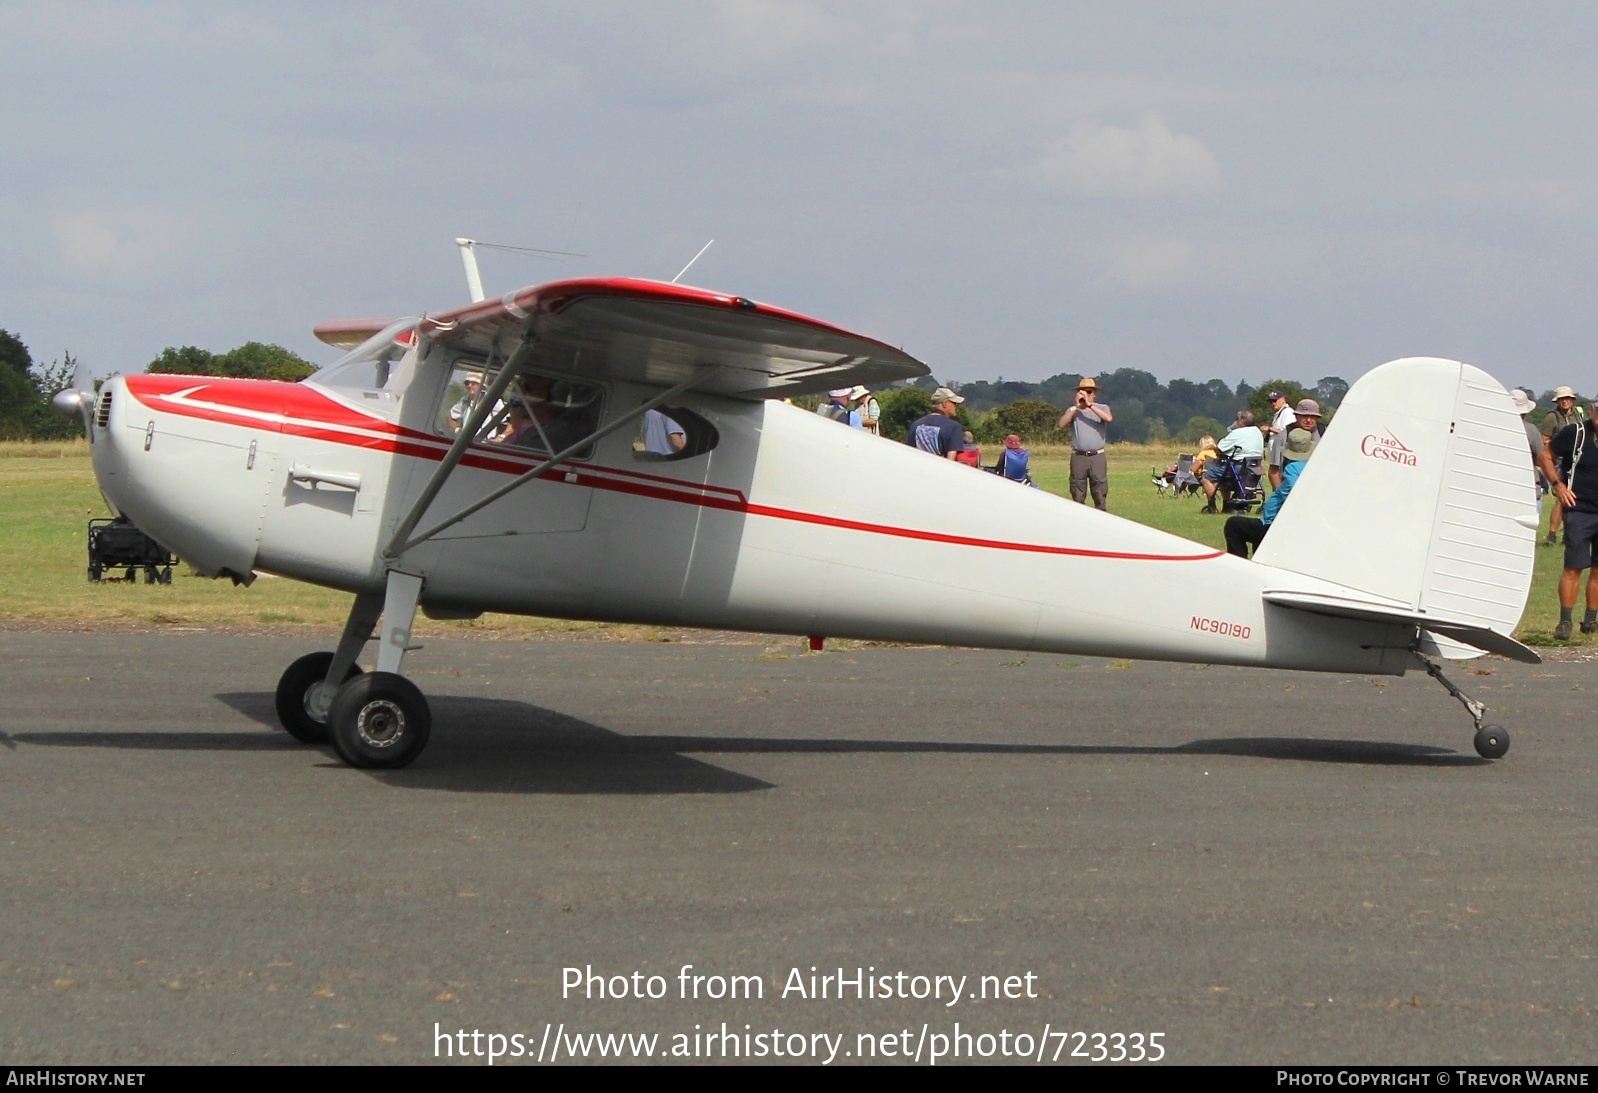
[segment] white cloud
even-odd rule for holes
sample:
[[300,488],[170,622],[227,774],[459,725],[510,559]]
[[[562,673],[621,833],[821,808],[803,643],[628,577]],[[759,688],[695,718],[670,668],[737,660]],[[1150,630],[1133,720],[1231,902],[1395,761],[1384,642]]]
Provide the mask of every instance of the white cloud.
[[902,3],[862,5],[793,0],[718,0],[714,28],[726,48],[726,55],[743,67],[784,58],[803,58],[806,64],[795,75],[817,76],[816,68],[829,69],[839,58],[869,56],[878,66],[892,58],[902,59],[914,52],[916,28],[923,19],[917,5]]
[[1109,271],[1112,279],[1130,288],[1139,289],[1159,288],[1184,283],[1189,280],[1192,270],[1194,249],[1191,243],[1179,238],[1133,240],[1118,247],[1111,258]]
[[1035,182],[1071,193],[1093,196],[1136,197],[1195,194],[1216,188],[1221,180],[1221,171],[1213,155],[1203,143],[1194,137],[1174,133],[1161,117],[1152,113],[1144,115],[1136,128],[1121,128],[1090,121],[1072,124],[1065,139],[1052,142],[1028,173]]
[[122,276],[145,269],[178,251],[191,235],[192,225],[187,217],[162,209],[123,209],[119,210],[88,210],[57,215],[52,223],[61,262],[67,269],[80,274]]

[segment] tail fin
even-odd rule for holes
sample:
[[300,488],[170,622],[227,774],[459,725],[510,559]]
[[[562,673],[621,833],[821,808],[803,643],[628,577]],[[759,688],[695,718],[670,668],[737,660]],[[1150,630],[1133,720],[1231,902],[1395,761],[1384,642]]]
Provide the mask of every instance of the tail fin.
[[1502,385],[1470,364],[1433,358],[1407,358],[1382,365],[1361,378],[1349,391],[1256,556],[1260,563],[1342,584],[1439,622],[1430,640],[1432,650],[1453,657],[1480,655],[1443,636],[1445,631],[1477,628],[1508,637],[1521,617],[1532,578],[1538,511],[1526,431]]

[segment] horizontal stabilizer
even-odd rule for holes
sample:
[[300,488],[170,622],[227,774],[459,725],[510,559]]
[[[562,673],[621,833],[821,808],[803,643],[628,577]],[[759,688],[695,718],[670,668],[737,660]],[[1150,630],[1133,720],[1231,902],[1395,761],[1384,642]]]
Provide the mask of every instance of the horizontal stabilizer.
[[1480,649],[1525,663],[1539,664],[1543,659],[1533,650],[1509,636],[1478,624],[1435,616],[1425,611],[1392,604],[1332,595],[1268,589],[1262,594],[1266,602],[1277,606],[1330,616],[1368,621],[1407,623]]
[[393,318],[383,319],[358,319],[329,321],[317,325],[313,332],[320,341],[346,351],[353,350],[394,322]]

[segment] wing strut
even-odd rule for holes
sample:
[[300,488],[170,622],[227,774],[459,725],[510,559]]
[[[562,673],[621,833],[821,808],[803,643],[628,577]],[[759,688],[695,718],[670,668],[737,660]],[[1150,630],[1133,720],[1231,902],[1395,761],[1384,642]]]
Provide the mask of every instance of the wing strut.
[[406,541],[465,453],[520,367],[532,353],[539,340],[535,330],[528,328],[521,341],[506,360],[488,390],[466,418],[451,448],[435,470],[404,519],[400,522],[383,554],[386,568],[392,568],[400,556],[416,543]]
[[[720,371],[719,365],[702,369],[688,378],[618,417],[608,424],[549,457],[526,472],[462,509],[454,515],[396,546],[415,526],[421,514],[442,486],[443,476],[459,461],[447,459],[435,474],[396,535],[386,556],[391,565],[406,552],[484,508],[524,484],[536,478],[591,443],[635,422],[650,410],[706,381]],[[508,361],[505,369],[496,380],[495,388],[483,398],[482,405],[491,405],[505,387],[503,381],[512,369]],[[468,439],[473,435],[463,426],[460,436]]]

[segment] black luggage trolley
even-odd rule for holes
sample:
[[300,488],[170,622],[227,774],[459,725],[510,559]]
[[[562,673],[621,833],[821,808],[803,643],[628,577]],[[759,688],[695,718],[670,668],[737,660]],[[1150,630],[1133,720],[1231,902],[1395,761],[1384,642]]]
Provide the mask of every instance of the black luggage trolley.
[[126,569],[125,580],[136,584],[139,569],[143,570],[146,584],[171,584],[172,568],[176,561],[173,554],[138,528],[125,516],[91,519],[88,526],[88,580],[100,582],[108,570]]

